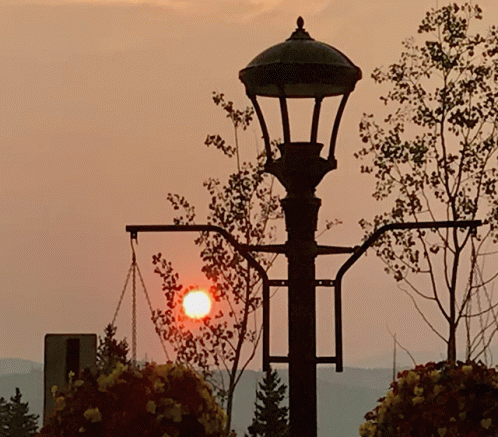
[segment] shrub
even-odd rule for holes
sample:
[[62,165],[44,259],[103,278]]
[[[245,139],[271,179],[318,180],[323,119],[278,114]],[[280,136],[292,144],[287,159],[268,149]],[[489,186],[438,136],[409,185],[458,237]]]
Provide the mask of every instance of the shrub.
[[360,426],[360,437],[454,437],[458,436],[475,437],[498,436],[498,372],[492,368],[488,368],[481,362],[464,362],[451,363],[443,361],[439,363],[431,363],[416,366],[413,370],[406,370],[398,374],[398,380],[393,382],[385,397],[378,400],[379,404],[365,415],[366,422]]
[[226,417],[225,413],[217,404],[209,386],[196,372],[183,366],[170,363],[163,365],[148,364],[141,368],[131,367],[118,362],[110,374],[96,375],[87,370],[83,372],[82,379],[73,381],[72,374],[68,386],[61,390],[55,386],[51,389],[55,399],[55,408],[40,435],[46,437],[66,436],[119,437],[217,437],[221,436]]

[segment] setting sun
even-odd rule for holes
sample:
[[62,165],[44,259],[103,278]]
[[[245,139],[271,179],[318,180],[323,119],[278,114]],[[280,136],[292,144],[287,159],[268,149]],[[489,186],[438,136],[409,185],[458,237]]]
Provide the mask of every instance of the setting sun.
[[183,307],[186,315],[191,318],[196,319],[200,319],[208,315],[211,309],[211,299],[209,295],[206,291],[200,290],[192,290],[185,295],[183,299]]

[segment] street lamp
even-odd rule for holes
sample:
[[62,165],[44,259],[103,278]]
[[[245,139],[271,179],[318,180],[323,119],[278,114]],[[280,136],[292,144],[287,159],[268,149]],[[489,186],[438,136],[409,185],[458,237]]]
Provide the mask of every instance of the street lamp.
[[[337,372],[343,370],[341,298],[341,281],[346,272],[384,232],[402,229],[425,229],[481,226],[481,221],[394,223],[379,228],[359,247],[318,246],[314,237],[321,201],[313,193],[324,175],[337,167],[334,154],[339,124],[348,98],[361,76],[361,70],[339,51],[327,44],[315,41],[303,28],[304,20],[299,16],[296,31],[284,42],[269,48],[253,59],[239,75],[253,104],[262,129],[267,158],[265,170],[277,177],[287,191],[287,196],[282,201],[285,216],[288,239],[285,245],[242,245],[227,230],[211,225],[127,225],[126,230],[134,240],[140,232],[217,232],[259,273],[263,281],[263,369],[267,370],[269,362],[289,363],[289,396],[291,437],[317,437],[316,364],[320,363],[335,363]],[[336,353],[335,357],[316,357],[316,308],[315,289],[317,285],[334,287]],[[269,342],[269,286],[288,286],[289,353],[287,357],[270,355]],[[315,98],[310,138],[310,142],[291,142],[291,136],[287,105],[287,98]],[[280,157],[274,160],[268,130],[256,96],[277,97],[280,102],[284,142],[279,145]],[[342,96],[333,126],[327,160],[319,155],[324,144],[317,143],[318,124],[323,98],[333,96]],[[271,280],[264,269],[252,255],[252,251],[285,253],[288,259],[288,280]],[[333,280],[315,280],[315,259],[317,255],[352,253]]]
[[[314,194],[316,187],[326,174],[337,167],[335,156],[335,145],[340,121],[348,98],[361,76],[361,70],[339,51],[331,46],[314,40],[303,27],[304,21],[300,16],[297,22],[297,28],[285,42],[270,47],[257,56],[240,72],[239,76],[254,107],[262,130],[266,153],[265,171],[276,176],[288,193],[282,201],[288,238],[283,251],[288,259],[288,275],[289,351],[287,360],[289,364],[289,397],[291,436],[317,436],[316,363],[316,299],[315,258],[321,251],[315,240],[318,212],[321,202]],[[287,99],[313,98],[315,102],[309,142],[292,142],[287,104]],[[279,98],[283,130],[283,143],[279,145],[280,158],[273,158],[268,131],[257,96]],[[319,156],[324,144],[317,143],[317,137],[320,111],[323,99],[332,96],[342,96],[332,129],[329,151],[326,159]]]
[[[262,129],[266,153],[265,170],[277,177],[287,191],[287,196],[282,201],[288,235],[286,245],[242,245],[227,230],[211,225],[128,225],[125,230],[136,240],[139,232],[217,232],[259,273],[263,281],[263,369],[267,370],[269,362],[289,363],[289,396],[291,437],[317,437],[316,364],[321,363],[335,363],[337,372],[343,369],[342,335],[341,282],[346,272],[384,232],[393,230],[476,227],[482,224],[478,219],[474,221],[395,223],[378,228],[361,246],[353,247],[321,246],[316,244],[315,235],[318,213],[321,202],[313,193],[325,174],[337,167],[334,154],[339,124],[348,98],[361,76],[361,70],[343,54],[329,45],[312,39],[303,27],[305,21],[299,16],[296,31],[284,42],[269,48],[253,59],[239,75],[253,104]],[[332,357],[316,357],[316,307],[315,289],[317,285],[334,287],[336,355]],[[269,286],[288,286],[288,302],[289,352],[287,356],[271,356],[269,344]],[[287,105],[288,98],[315,98],[310,138],[310,142],[292,142]],[[283,143],[279,145],[280,158],[274,159],[268,132],[257,96],[279,98],[283,128]],[[332,96],[342,96],[332,129],[327,159],[319,156],[323,145],[317,142],[318,125],[322,100]],[[264,269],[252,255],[252,251],[284,253],[288,259],[288,280],[271,280]],[[335,280],[315,280],[315,259],[318,254],[353,254],[338,271]]]

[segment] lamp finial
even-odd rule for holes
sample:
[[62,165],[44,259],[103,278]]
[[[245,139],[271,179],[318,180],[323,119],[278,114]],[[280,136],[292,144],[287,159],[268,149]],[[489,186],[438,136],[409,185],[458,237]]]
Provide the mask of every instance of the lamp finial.
[[297,20],[297,28],[292,34],[288,40],[314,40],[310,36],[308,32],[303,28],[304,24],[304,19],[300,15]]

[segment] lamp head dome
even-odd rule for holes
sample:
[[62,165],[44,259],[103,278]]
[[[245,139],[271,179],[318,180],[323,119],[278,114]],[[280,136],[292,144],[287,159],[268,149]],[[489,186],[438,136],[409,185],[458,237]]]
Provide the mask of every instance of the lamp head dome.
[[350,59],[338,50],[328,44],[314,40],[303,27],[304,21],[300,16],[297,21],[297,28],[288,39],[265,50],[254,58],[239,74],[240,80],[244,83],[248,95],[258,95],[271,97],[316,98],[346,94],[352,91],[362,74],[360,68],[353,64]]

